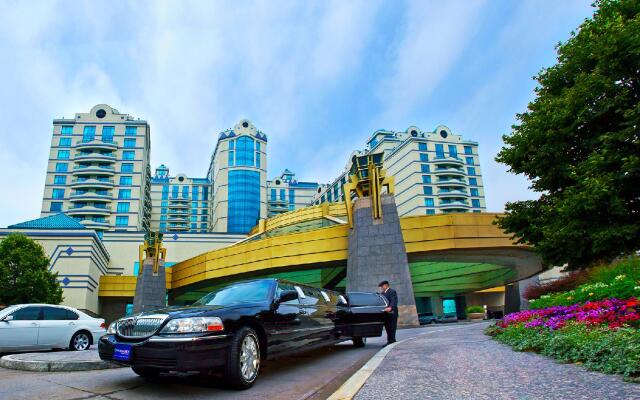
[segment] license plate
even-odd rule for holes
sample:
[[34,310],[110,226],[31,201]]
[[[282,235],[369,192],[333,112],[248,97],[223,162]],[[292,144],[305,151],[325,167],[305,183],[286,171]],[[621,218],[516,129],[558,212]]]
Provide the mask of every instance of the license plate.
[[131,357],[132,346],[128,344],[116,344],[114,350],[113,354],[113,358],[114,360],[125,361],[129,361]]

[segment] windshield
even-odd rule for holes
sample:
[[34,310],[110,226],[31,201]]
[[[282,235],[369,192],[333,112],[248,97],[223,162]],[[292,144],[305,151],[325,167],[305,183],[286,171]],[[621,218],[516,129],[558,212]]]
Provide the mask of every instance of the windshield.
[[272,285],[272,281],[254,281],[252,282],[241,283],[226,287],[214,292],[209,293],[193,304],[196,305],[216,305],[225,306],[238,303],[253,302],[257,302],[266,300],[269,294],[270,289]]

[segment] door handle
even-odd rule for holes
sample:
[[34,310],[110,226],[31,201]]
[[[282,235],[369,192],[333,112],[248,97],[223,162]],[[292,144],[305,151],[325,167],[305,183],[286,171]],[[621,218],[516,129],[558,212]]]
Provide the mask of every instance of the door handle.
[[32,321],[31,326],[38,326],[38,324],[34,322],[33,323]]
[[307,312],[303,310],[301,310],[300,313],[302,315],[307,315]]
[[75,322],[69,322],[69,325],[74,326],[75,324]]

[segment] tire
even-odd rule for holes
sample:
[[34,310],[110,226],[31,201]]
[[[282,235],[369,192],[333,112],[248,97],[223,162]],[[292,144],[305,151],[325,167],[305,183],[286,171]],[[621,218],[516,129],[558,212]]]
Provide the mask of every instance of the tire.
[[157,369],[152,368],[138,367],[131,367],[134,373],[135,373],[141,377],[148,379],[157,378],[159,375],[161,371]]
[[366,343],[366,338],[360,337],[353,337],[352,339],[354,347],[359,348],[365,347]]
[[261,353],[259,337],[255,331],[248,327],[242,327],[237,331],[232,340],[228,351],[227,360],[224,370],[224,378],[230,387],[241,390],[247,389],[253,385],[259,373],[261,357]]
[[69,346],[70,350],[77,351],[81,351],[88,350],[92,343],[91,334],[85,331],[79,331],[74,334],[71,339]]

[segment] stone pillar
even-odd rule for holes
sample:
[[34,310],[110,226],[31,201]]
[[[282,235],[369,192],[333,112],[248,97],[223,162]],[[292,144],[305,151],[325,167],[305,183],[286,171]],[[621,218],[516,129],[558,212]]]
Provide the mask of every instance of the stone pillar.
[[504,315],[520,311],[520,298],[519,283],[518,282],[514,283],[508,284],[505,287],[505,298]]
[[357,198],[353,206],[353,227],[349,233],[349,251],[347,263],[347,291],[358,291],[371,292],[377,290],[380,281],[388,280],[391,285],[398,292],[399,326],[418,326],[419,324],[407,256],[394,197],[390,195],[382,195],[382,218],[378,220],[373,220],[370,197]]
[[133,306],[133,313],[136,314],[145,311],[166,307],[166,279],[164,262],[161,258],[158,262],[158,274],[154,276],[153,269],[153,258],[147,257],[144,261],[142,271],[137,277],[137,281]]

